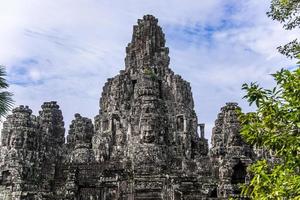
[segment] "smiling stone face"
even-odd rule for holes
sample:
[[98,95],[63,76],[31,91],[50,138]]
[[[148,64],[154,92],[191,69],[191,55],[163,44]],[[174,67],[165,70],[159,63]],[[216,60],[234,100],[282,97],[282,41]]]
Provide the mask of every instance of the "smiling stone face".
[[20,130],[15,130],[14,132],[13,130],[11,137],[11,141],[10,146],[13,148],[17,149],[21,149],[23,146],[24,140],[24,136],[22,131]]
[[151,127],[150,125],[144,125],[141,127],[142,137],[142,141],[145,143],[154,143],[155,141],[155,132]]
[[157,119],[157,113],[154,111],[156,110],[155,106],[153,102],[145,102],[142,106],[141,114],[140,119],[140,128],[141,138],[143,143],[155,143],[157,139],[157,133],[158,131],[155,125],[155,123],[158,123],[159,121],[158,117]]

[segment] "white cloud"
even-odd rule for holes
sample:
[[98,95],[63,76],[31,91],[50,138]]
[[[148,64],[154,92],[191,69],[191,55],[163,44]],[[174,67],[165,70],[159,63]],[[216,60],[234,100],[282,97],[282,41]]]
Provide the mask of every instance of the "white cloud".
[[[171,66],[175,71],[191,82],[195,100],[196,110],[201,121],[207,123],[207,135],[210,136],[210,130],[220,108],[227,101],[238,101],[246,110],[250,110],[241,99],[243,93],[240,89],[242,82],[257,81],[266,86],[273,84],[269,74],[282,67],[293,63],[277,53],[275,48],[300,35],[295,32],[281,30],[281,25],[267,18],[265,14],[269,3],[256,0],[237,1],[231,0],[212,0],[208,1],[180,0],[152,1],[141,0],[113,1],[80,0],[76,1],[66,0],[57,1],[47,0],[42,1],[36,0],[21,1],[13,0],[0,0],[1,4],[0,11],[0,43],[2,47],[0,51],[0,63],[6,65],[9,75],[8,79],[12,82],[10,89],[15,95],[16,104],[28,104],[37,113],[43,101],[57,100],[63,111],[67,127],[73,118],[74,113],[79,112],[83,115],[92,118],[98,113],[98,102],[102,88],[107,78],[114,76],[124,67],[125,47],[131,39],[132,25],[145,14],[153,14],[157,17],[166,34],[167,43],[170,48]],[[187,34],[186,29],[194,31],[193,34]]]

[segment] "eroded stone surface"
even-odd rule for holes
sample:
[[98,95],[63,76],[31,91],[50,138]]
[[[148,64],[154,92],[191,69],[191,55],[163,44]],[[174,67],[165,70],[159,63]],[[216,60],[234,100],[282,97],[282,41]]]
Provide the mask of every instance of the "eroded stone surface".
[[241,140],[239,133],[240,126],[236,114],[238,107],[236,103],[229,103],[222,108],[213,130],[211,151],[208,150],[208,143],[204,135],[204,124],[199,124],[194,108],[194,104],[190,84],[172,71],[169,67],[169,51],[165,44],[165,38],[156,18],[150,15],[146,15],[134,26],[132,41],[126,47],[125,70],[121,70],[117,76],[110,78],[104,86],[101,96],[99,114],[95,117],[93,126],[92,120],[75,113],[75,118],[71,123],[66,144],[64,136],[65,132],[62,114],[56,102],[48,102],[44,103],[38,117],[33,116],[31,110],[27,107],[21,106],[15,109],[3,125],[0,160],[0,199],[10,200],[15,199],[44,199],[111,200],[118,199],[139,200],[223,199],[238,192],[237,185],[245,180],[246,175],[245,169],[253,160],[253,150]]
[[66,162],[77,163],[86,163],[93,162],[95,159],[92,148],[92,138],[94,134],[94,127],[92,123],[92,120],[85,117],[82,117],[79,113],[75,114],[75,118],[72,122],[70,126],[69,133],[67,137],[67,144],[69,160]]
[[218,179],[218,197],[228,198],[231,196],[239,197],[240,190],[238,185],[247,181],[248,177],[246,169],[252,162],[255,156],[253,149],[248,145],[244,143],[239,132],[241,127],[238,118],[237,114],[240,109],[236,103],[227,103],[226,106],[222,107],[217,119],[215,122],[215,126],[212,133],[212,147],[210,150],[210,155],[213,165],[213,170],[215,175]]

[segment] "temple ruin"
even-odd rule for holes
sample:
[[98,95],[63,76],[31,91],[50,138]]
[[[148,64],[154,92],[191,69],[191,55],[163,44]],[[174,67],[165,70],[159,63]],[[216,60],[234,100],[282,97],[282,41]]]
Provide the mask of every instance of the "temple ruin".
[[118,75],[107,80],[101,95],[99,113],[93,121],[76,113],[66,137],[62,113],[57,102],[45,102],[42,106],[38,116],[34,116],[31,109],[26,106],[20,106],[14,109],[3,124],[2,137],[0,149],[0,200],[166,200],[227,199],[231,196],[239,196],[239,184],[249,180],[246,170],[247,166],[252,163],[256,156],[250,146],[244,143],[239,134],[240,126],[237,116],[238,105],[234,103],[227,103],[221,110],[217,117],[212,133],[211,149],[204,134],[204,124],[199,123],[194,108],[193,98],[190,84],[179,75],[175,74],[169,67],[169,50],[165,45],[165,39],[164,34],[156,18],[150,15],[145,15],[133,28],[133,35],[131,41],[126,48],[125,67]]

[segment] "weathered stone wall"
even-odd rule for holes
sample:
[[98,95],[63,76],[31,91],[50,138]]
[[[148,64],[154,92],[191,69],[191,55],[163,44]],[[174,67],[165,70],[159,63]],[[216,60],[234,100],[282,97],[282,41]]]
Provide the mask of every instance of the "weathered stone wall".
[[11,115],[7,117],[6,121],[4,123],[2,133],[2,139],[0,153],[0,199],[15,199],[30,198],[36,196],[39,189],[39,182],[41,182],[41,167],[39,151],[40,147],[39,143],[40,139],[39,130],[39,125],[36,117],[30,114],[33,112],[26,106],[19,106],[13,110]]
[[69,133],[67,137],[67,145],[69,158],[68,162],[83,163],[89,163],[94,161],[95,159],[94,154],[92,148],[92,138],[94,134],[94,127],[92,123],[92,120],[81,116],[79,113],[75,114],[75,118],[72,122],[70,126]]
[[53,186],[56,177],[57,169],[61,162],[63,157],[64,149],[63,151],[65,140],[65,136],[64,138],[65,131],[63,119],[62,112],[59,108],[59,105],[54,100],[50,102],[46,102],[41,106],[42,110],[39,113],[38,120],[39,118],[40,131],[39,133],[41,136],[40,144],[41,148],[39,153],[41,157],[39,162],[41,163],[42,167],[41,176],[43,181],[39,183],[41,191],[45,197],[49,198],[53,198]]
[[[163,169],[166,165],[173,166],[177,170],[183,170],[182,166],[186,160],[196,157],[200,157],[207,154],[207,141],[203,138],[199,138],[197,131],[197,118],[194,109],[194,105],[191,90],[189,83],[183,80],[179,75],[175,75],[169,67],[169,62],[168,49],[165,45],[164,35],[161,29],[157,24],[157,20],[152,16],[145,16],[143,19],[138,21],[138,25],[134,27],[132,41],[126,49],[125,71],[121,71],[119,75],[111,79],[105,84],[100,102],[100,111],[95,120],[97,130],[94,139],[93,147],[96,152],[96,159],[100,161],[114,159],[120,159],[130,160],[136,169],[145,170],[147,171],[151,166],[157,170]],[[176,163],[171,163],[174,159],[179,161]]]
[[24,199],[29,200],[37,199],[102,200],[160,200],[225,199],[238,193],[237,185],[245,180],[245,167],[251,163],[254,157],[252,149],[243,142],[239,134],[240,127],[236,112],[239,108],[236,103],[229,103],[221,109],[212,136],[212,147],[209,153],[207,140],[204,133],[204,124],[199,124],[194,108],[193,98],[190,84],[172,71],[169,67],[169,51],[165,44],[165,38],[157,19],[150,15],[146,15],[134,26],[132,40],[126,47],[125,70],[121,70],[117,76],[110,78],[104,86],[100,100],[99,114],[95,117],[93,125],[92,120],[76,114],[70,126],[66,143],[64,125],[62,113],[56,102],[48,102],[44,103],[38,117],[33,116],[31,110],[27,107],[21,106],[13,110],[13,114],[8,116],[3,128],[0,152],[0,200]]
[[231,196],[236,196],[238,197],[240,193],[239,184],[244,183],[248,177],[246,169],[252,162],[255,156],[252,148],[243,141],[240,134],[240,124],[237,116],[240,109],[236,103],[227,103],[226,106],[222,107],[217,119],[215,122],[215,126],[212,133],[212,147],[210,150],[210,155],[214,168],[213,166],[214,175],[219,179],[218,188],[218,197],[228,198]]

